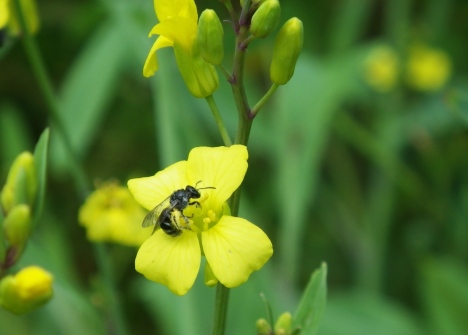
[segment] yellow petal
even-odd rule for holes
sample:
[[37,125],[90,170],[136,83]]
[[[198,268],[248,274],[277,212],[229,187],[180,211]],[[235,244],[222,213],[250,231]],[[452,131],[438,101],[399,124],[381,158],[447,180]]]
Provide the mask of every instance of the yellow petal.
[[262,230],[245,219],[229,216],[223,216],[216,226],[206,231],[202,232],[202,243],[204,252],[207,260],[214,274],[223,285],[231,288],[246,282],[252,272],[261,268],[266,263],[273,253],[272,244],[268,237]]
[[142,244],[136,257],[135,264],[136,270],[141,273],[149,280],[163,284],[167,287],[174,293],[178,295],[184,295],[193,285],[200,267],[201,255],[199,242],[196,234],[188,231],[176,237],[172,237],[166,234],[162,230],[158,230]]
[[149,35],[157,34],[165,37],[169,40],[181,46],[187,54],[191,53],[192,46],[197,33],[197,20],[190,20],[183,18],[177,17],[172,19],[162,22],[154,26]]
[[143,74],[145,77],[149,77],[154,75],[154,74],[158,69],[158,63],[156,53],[157,50],[166,47],[172,46],[174,44],[170,40],[163,36],[159,36],[153,45],[148,55],[145,63],[143,69]]
[[198,17],[196,5],[194,0],[154,0],[154,4],[155,12],[159,22],[163,22],[169,19],[176,17],[182,17],[194,19],[196,21]]
[[186,176],[186,161],[180,161],[172,165],[150,177],[136,178],[128,181],[128,186],[130,191],[139,204],[148,210],[151,210],[163,201],[176,190],[184,188],[189,185]]
[[6,25],[8,22],[10,15],[10,8],[8,4],[10,2],[6,0],[0,0],[0,29],[3,29]]
[[242,145],[234,145],[229,147],[217,147],[213,148],[207,147],[198,147],[191,150],[187,163],[187,173],[189,181],[193,184],[201,180],[203,187],[210,186],[216,187],[211,197],[207,200],[209,208],[219,208],[232,194],[241,184],[248,167],[247,161],[248,155],[247,148]]

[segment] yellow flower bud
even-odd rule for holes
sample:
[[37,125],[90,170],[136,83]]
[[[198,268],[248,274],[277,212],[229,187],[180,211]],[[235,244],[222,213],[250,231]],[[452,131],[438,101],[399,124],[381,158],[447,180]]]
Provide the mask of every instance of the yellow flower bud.
[[300,52],[301,52],[303,43],[303,26],[302,21],[294,17],[287,21],[280,30],[276,38],[273,53],[273,57],[270,69],[270,77],[272,82],[279,85],[284,85],[289,81],[294,73],[296,63]]
[[219,84],[218,76],[214,66],[207,62],[202,58],[201,51],[197,41],[195,41],[192,50],[191,54],[187,54],[184,50],[177,45],[174,45],[174,51],[179,70],[190,93],[195,97],[200,98],[204,98],[211,95],[218,88]]
[[264,38],[273,31],[276,27],[279,21],[281,12],[280,4],[278,0],[267,0],[262,3],[258,9],[254,14],[251,21],[251,25],[250,30],[253,36],[260,38]]
[[16,314],[25,314],[37,308],[47,302],[52,297],[53,293],[52,285],[53,279],[52,275],[43,269],[37,266],[30,266],[22,270],[15,275],[10,275],[3,278],[0,282],[0,306],[9,311]]
[[268,335],[272,334],[271,330],[272,330],[270,325],[269,324],[266,320],[262,318],[263,319],[258,319],[256,323],[256,329],[257,335]]
[[292,325],[292,317],[290,313],[289,312],[285,312],[279,316],[275,325],[275,334],[278,335],[285,335],[290,333]]
[[209,63],[214,65],[218,65],[222,62],[224,54],[224,44],[223,46],[224,31],[220,20],[215,11],[210,9],[207,9],[201,13],[198,25],[198,34],[197,36],[203,59]]
[[3,229],[5,238],[9,245],[21,248],[25,243],[30,235],[32,226],[31,225],[31,216],[30,209],[28,205],[20,204],[12,208],[8,215],[5,219],[3,225]]
[[37,189],[37,182],[33,155],[28,152],[22,152],[14,161],[9,171],[6,183],[1,193],[1,202],[4,212],[7,213],[17,204],[27,204],[31,206],[33,205],[36,197]]

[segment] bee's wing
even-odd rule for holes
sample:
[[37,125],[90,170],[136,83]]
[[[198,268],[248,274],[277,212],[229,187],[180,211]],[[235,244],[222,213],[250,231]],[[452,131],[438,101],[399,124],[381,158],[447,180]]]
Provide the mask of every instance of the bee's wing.
[[163,210],[169,206],[170,202],[169,200],[170,196],[164,200],[164,201],[159,204],[146,215],[141,226],[145,228],[153,225],[157,223],[158,219],[161,214]]

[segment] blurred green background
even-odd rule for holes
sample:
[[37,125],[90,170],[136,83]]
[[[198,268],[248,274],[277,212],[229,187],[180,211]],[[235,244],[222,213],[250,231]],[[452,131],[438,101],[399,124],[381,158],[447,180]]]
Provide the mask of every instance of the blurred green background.
[[[428,1],[319,0],[315,1],[282,1],[282,23],[294,15],[304,21],[304,46],[293,79],[278,91],[254,122],[249,145],[249,166],[241,203],[241,215],[260,226],[272,239],[275,252],[270,262],[244,285],[231,291],[227,334],[254,334],[256,319],[267,316],[259,293],[264,292],[276,316],[287,310],[293,313],[313,270],[324,261],[328,264],[328,303],[319,334],[468,334],[468,76],[468,2],[460,0]],[[154,39],[146,36],[156,22],[151,0],[50,1],[44,0],[38,3],[41,25],[37,41],[59,97],[65,125],[91,181],[118,178],[124,185],[130,177],[150,175],[174,162],[185,159],[191,147],[223,145],[206,103],[189,95],[177,69],[171,48],[158,53],[161,69],[150,80],[142,77],[142,67]],[[55,298],[43,308],[21,318],[0,310],[0,334],[103,334],[110,331],[101,283],[91,246],[77,220],[77,212],[83,200],[76,191],[62,144],[52,128],[45,212],[20,265],[38,264],[55,274]],[[132,268],[137,249],[109,244],[107,248],[115,273],[118,291],[133,334],[208,334],[211,326],[215,290],[205,287],[199,277],[193,289],[184,297],[173,296],[165,287],[147,281]],[[15,156],[23,150],[32,150],[43,129],[49,125],[49,112],[19,39],[6,38],[0,52],[0,174],[2,183]],[[408,62],[414,47],[420,44],[443,53],[448,60],[447,79],[429,91],[411,85]],[[269,66],[274,35],[250,45],[246,65],[247,94],[253,106],[269,87]],[[395,76],[392,84],[382,90],[365,79],[376,50],[383,47],[390,51],[392,62],[381,65]],[[236,133],[237,114],[229,86],[220,75],[221,87],[214,95],[232,137]],[[229,16],[219,1],[196,1],[199,13],[205,8],[214,8],[222,20]],[[226,47],[225,66],[230,68],[234,34],[226,22],[225,29]],[[429,63],[428,72],[444,65]]]

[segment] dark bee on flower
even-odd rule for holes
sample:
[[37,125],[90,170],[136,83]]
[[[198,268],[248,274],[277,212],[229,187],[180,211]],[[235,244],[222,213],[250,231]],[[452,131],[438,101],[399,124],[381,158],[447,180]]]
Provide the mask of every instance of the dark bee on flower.
[[[141,226],[147,227],[155,225],[153,232],[160,228],[167,234],[174,237],[180,235],[183,229],[190,229],[188,225],[189,223],[188,217],[184,215],[183,210],[190,206],[195,206],[199,208],[201,207],[200,203],[194,199],[198,199],[202,196],[199,191],[205,189],[215,189],[215,187],[211,187],[197,188],[197,185],[202,181],[198,181],[195,187],[187,185],[185,189],[180,189],[175,191],[146,215]],[[185,226],[179,226],[180,218],[184,219],[187,225]]]

